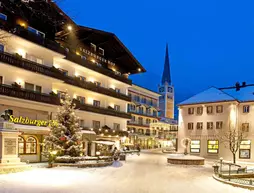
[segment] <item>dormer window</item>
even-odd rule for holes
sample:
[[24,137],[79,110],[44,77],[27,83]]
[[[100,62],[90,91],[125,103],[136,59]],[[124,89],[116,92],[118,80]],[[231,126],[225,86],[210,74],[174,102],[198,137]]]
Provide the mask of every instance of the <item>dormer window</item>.
[[29,26],[27,27],[29,28],[27,28],[29,32],[33,33],[40,37],[45,38],[45,33],[42,32],[36,29]]
[[92,52],[96,52],[96,45],[92,43],[90,43],[91,50]]
[[2,13],[0,13],[0,19],[5,20],[6,22],[7,18],[7,15],[6,15]]
[[104,49],[100,48],[99,49],[98,51],[100,55],[104,56]]

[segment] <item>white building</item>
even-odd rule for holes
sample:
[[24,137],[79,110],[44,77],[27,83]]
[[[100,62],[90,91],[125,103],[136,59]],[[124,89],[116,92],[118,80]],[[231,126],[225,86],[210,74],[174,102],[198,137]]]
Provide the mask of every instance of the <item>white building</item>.
[[[80,126],[91,131],[88,136],[84,136],[84,144],[85,154],[94,155],[94,151],[100,151],[99,141],[106,140],[119,147],[121,140],[125,135],[124,131],[127,131],[127,121],[132,117],[127,112],[127,104],[132,100],[128,95],[128,89],[132,84],[128,77],[129,74],[144,72],[145,70],[128,50],[114,34],[76,25],[73,21],[51,2],[53,11],[49,13],[51,18],[61,18],[63,22],[59,26],[55,27],[49,24],[47,26],[47,21],[35,20],[32,13],[26,10],[26,19],[22,18],[22,14],[14,17],[9,8],[15,5],[8,1],[8,6],[3,6],[0,11],[1,34],[5,34],[5,38],[1,40],[0,67],[1,65],[0,78],[0,113],[8,108],[15,118],[23,117],[33,121],[38,120],[47,121],[54,118],[60,99],[62,92],[67,92],[74,99],[77,106],[76,112],[80,119]],[[14,128],[22,133],[15,143],[17,143],[17,148],[13,147],[9,154],[19,154],[22,161],[38,162],[42,161],[41,148],[40,144],[43,140],[43,136],[48,133],[49,128],[32,124],[28,125],[17,121]],[[55,41],[55,34],[58,34],[58,42]],[[3,143],[0,148],[5,148]],[[3,7],[9,7],[7,10]],[[74,36],[76,42],[73,41]]]
[[191,139],[190,152],[191,154],[198,155],[208,158],[213,158],[217,159],[221,157],[228,160],[232,160],[232,153],[225,147],[223,143],[219,141],[218,135],[219,135],[230,127],[235,127],[246,131],[247,137],[243,140],[237,155],[237,160],[254,161],[254,158],[251,152],[254,147],[254,139],[253,135],[254,131],[254,85],[246,85],[244,82],[243,85],[236,84],[236,87],[232,87],[219,89],[214,87],[212,87],[202,92],[197,94],[186,100],[178,104],[179,110],[179,131],[178,136],[179,140],[178,143],[179,151],[183,153],[182,139],[186,138],[186,137]]

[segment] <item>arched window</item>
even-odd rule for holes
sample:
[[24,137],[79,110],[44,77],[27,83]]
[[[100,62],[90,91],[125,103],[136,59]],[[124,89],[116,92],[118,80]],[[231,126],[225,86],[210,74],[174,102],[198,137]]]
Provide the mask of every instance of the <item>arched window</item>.
[[25,153],[24,150],[25,145],[25,141],[23,137],[18,137],[18,153],[20,154],[24,154]]
[[29,154],[36,154],[37,146],[37,142],[35,138],[33,137],[28,137],[26,141],[26,152],[24,153]]

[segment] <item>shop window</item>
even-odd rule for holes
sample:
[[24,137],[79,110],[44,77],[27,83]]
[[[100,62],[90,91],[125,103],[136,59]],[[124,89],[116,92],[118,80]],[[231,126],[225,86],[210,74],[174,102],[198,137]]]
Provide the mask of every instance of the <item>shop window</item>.
[[249,113],[250,106],[248,105],[244,105],[243,108],[243,113]]
[[24,149],[25,145],[25,141],[23,137],[19,137],[18,140],[18,153],[20,154],[24,154],[25,153]]
[[34,91],[34,84],[29,83],[25,82],[25,89],[27,90]]
[[198,130],[202,130],[203,128],[203,122],[197,122],[197,128]]
[[197,107],[197,115],[202,115],[203,113],[203,107]]
[[120,111],[120,105],[114,105],[114,109],[117,111]]
[[93,101],[93,106],[100,107],[100,101],[94,100]]
[[6,15],[2,13],[0,13],[0,19],[7,21],[7,15]]
[[193,153],[200,153],[200,146],[201,148],[200,144],[200,140],[191,140],[190,148],[190,152]]
[[217,123],[216,121],[216,129],[222,129],[223,123],[222,121],[218,121]]
[[207,129],[209,130],[213,129],[213,122],[207,122]]
[[189,115],[194,114],[194,108],[192,107],[190,108],[188,108],[188,113]]
[[95,129],[99,129],[100,127],[100,121],[96,121],[94,119],[92,123],[93,123],[93,128]]
[[25,153],[28,154],[36,154],[37,144],[37,142],[35,138],[33,137],[28,137],[26,141],[26,143],[25,148],[26,146]]
[[223,113],[223,106],[222,105],[218,105],[217,107],[216,105],[216,113]]
[[188,130],[193,130],[194,123],[188,123]]
[[241,141],[241,142],[239,150],[239,158],[244,159],[250,159],[251,149],[251,140],[245,140]]
[[207,106],[207,114],[212,114],[213,112],[213,106]]
[[113,124],[113,129],[119,131],[120,129],[120,124],[116,123]]
[[219,148],[219,141],[217,140],[208,140],[207,145],[208,143],[207,149],[208,153],[218,154]]

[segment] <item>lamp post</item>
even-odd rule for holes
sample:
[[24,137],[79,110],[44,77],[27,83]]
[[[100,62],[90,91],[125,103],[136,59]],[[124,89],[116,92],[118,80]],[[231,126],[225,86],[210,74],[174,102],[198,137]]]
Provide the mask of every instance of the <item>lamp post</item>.
[[220,161],[220,175],[222,172],[222,168],[223,158],[221,156]]

